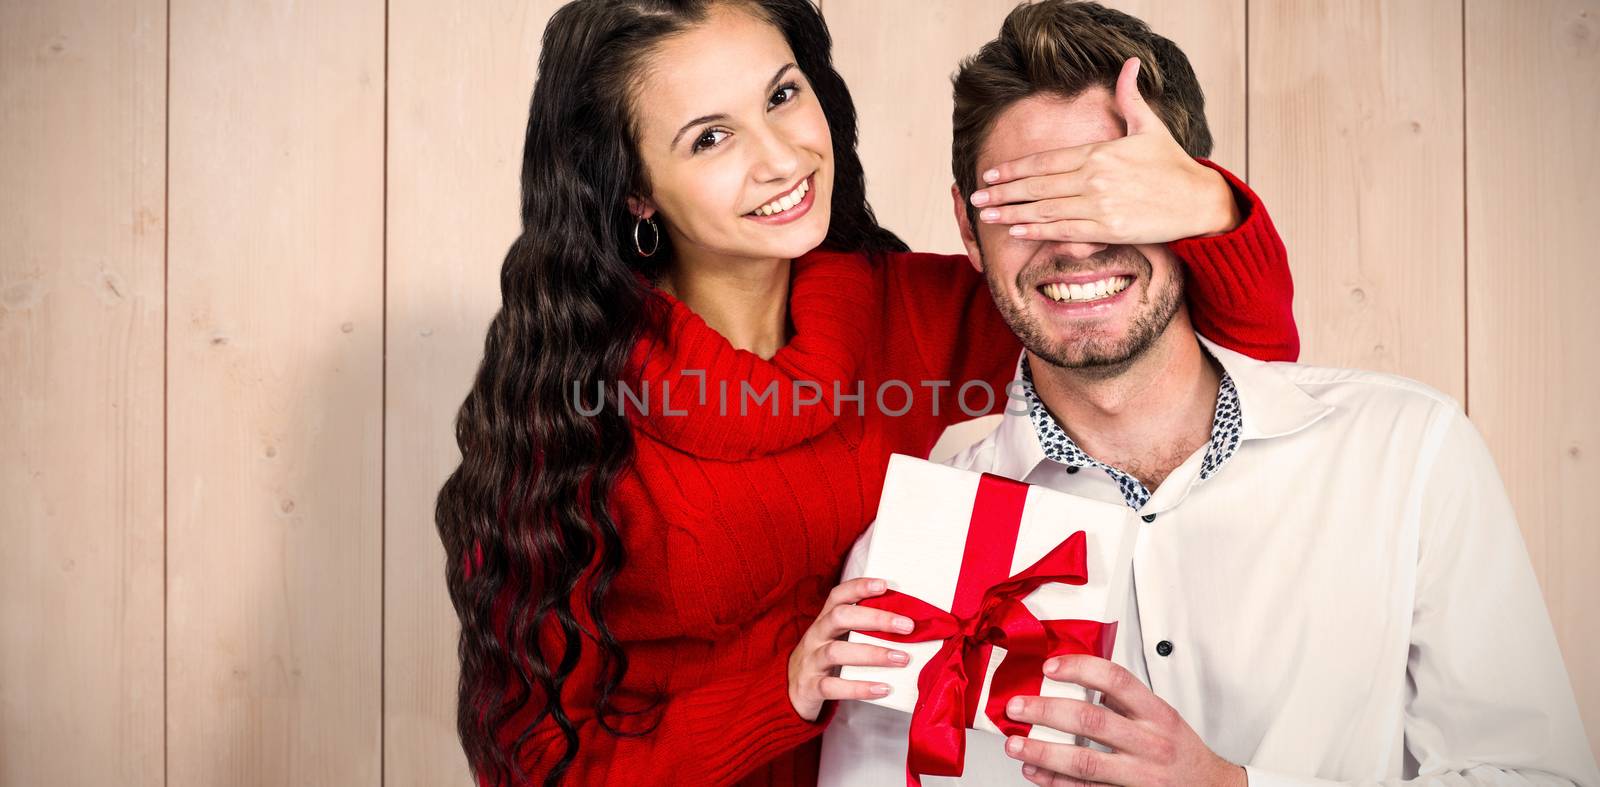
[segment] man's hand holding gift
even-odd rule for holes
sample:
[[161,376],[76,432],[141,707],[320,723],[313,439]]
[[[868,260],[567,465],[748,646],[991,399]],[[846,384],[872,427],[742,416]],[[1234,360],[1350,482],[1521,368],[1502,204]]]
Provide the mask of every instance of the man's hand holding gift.
[[1005,743],[1008,755],[1023,762],[1022,774],[1036,785],[1110,784],[1131,787],[1164,787],[1168,785],[1193,785],[1197,787],[1246,787],[1246,771],[1212,752],[1179,713],[1127,670],[1107,660],[1085,655],[1074,655],[1047,660],[1043,671],[1047,677],[1102,692],[1102,705],[1073,699],[1030,696],[1012,698],[1007,705],[1007,715],[1015,720],[1087,738],[1114,750],[1108,753],[1086,747],[1054,743],[1013,735]]

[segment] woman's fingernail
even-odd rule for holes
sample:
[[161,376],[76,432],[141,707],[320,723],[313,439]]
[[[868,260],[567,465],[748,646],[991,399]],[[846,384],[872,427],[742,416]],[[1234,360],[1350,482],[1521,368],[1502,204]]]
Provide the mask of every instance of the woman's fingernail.
[[987,209],[980,212],[980,219],[986,221],[997,221],[1000,217],[1000,212],[996,209]]
[[1021,237],[1026,235],[1027,230],[1025,226],[1021,225],[1012,225],[1009,230],[1009,234],[1016,237]]
[[971,201],[974,206],[981,206],[987,204],[989,201],[989,194],[985,191],[977,191],[972,194]]
[[1037,767],[1032,764],[1026,764],[1022,767],[1022,771],[1025,776],[1030,778],[1036,775],[1038,770]]
[[1023,739],[1019,736],[1009,736],[1006,742],[1005,747],[1007,754],[1014,757],[1022,752],[1023,744]]
[[886,588],[886,584],[884,580],[875,579],[868,582],[868,589],[872,592],[883,592]]
[[910,633],[914,627],[914,623],[909,618],[901,617],[897,617],[892,624],[896,632],[903,633]]
[[891,651],[888,655],[888,660],[893,663],[902,665],[909,662],[909,655],[903,652],[897,651]]
[[879,683],[881,684],[875,684],[871,687],[870,691],[873,695],[881,697],[889,694],[891,690],[888,685]]
[[996,169],[991,169],[986,171],[983,176],[985,181],[989,183],[993,183],[999,179],[1000,175],[999,171]]
[[1060,665],[1060,660],[1057,658],[1051,658],[1044,663],[1043,668],[1045,674],[1052,674],[1056,672]]

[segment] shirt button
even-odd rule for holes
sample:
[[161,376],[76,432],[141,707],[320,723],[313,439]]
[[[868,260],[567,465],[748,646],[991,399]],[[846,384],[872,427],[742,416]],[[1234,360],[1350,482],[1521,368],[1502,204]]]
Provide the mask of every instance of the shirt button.
[[1162,640],[1157,644],[1156,649],[1157,654],[1162,657],[1167,657],[1173,652],[1173,645],[1170,641]]
[[1066,471],[1069,474],[1075,474],[1079,472],[1080,468],[1076,466],[1067,466]]
[[[1157,519],[1157,515],[1152,513],[1142,516],[1142,520],[1146,523],[1152,523]],[[1170,648],[1170,644],[1168,647]]]

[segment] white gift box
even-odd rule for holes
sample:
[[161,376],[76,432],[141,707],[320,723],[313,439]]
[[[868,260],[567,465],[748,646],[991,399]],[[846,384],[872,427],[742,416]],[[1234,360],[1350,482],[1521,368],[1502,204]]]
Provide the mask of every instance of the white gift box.
[[[844,580],[860,576],[886,579],[888,587],[950,612],[967,547],[968,531],[983,474],[896,454],[891,457],[876,520],[857,544],[865,559],[852,560]],[[1023,605],[1041,621],[1074,619],[1113,623],[1122,617],[1128,598],[1133,548],[1137,531],[1137,516],[1125,506],[1087,499],[1037,486],[1028,486],[1008,577],[1023,571],[1080,530],[1086,537],[1086,585],[1045,584],[1024,598]],[[893,688],[888,696],[868,702],[910,714],[916,706],[918,675],[944,644],[940,641],[898,643],[855,631],[848,640],[894,648],[910,654],[907,667],[843,667],[842,679],[884,682]],[[1004,648],[994,647],[977,698],[976,729],[1001,732],[985,715],[992,675],[1006,657]],[[1080,686],[1043,679],[1038,695],[1082,700],[1093,698]],[[1028,737],[1060,743],[1075,743],[1075,736],[1035,725]]]

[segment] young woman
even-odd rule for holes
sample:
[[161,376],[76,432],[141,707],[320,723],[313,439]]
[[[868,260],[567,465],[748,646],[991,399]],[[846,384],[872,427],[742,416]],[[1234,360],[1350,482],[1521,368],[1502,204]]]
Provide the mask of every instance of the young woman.
[[[1004,395],[985,402],[967,380],[1004,390],[1020,350],[966,258],[910,254],[866,206],[851,98],[831,65],[827,28],[809,0],[579,0],[558,10],[546,31],[524,148],[521,233],[506,255],[501,276],[503,306],[488,329],[483,362],[456,424],[462,461],[440,493],[435,516],[448,556],[448,586],[461,622],[458,732],[480,784],[571,783],[803,784],[814,781],[826,672],[852,657],[841,648],[819,655],[815,635],[842,618],[818,619],[851,544],[873,517],[889,453],[925,455],[945,425],[1004,406]],[[1191,159],[1169,139],[1129,137],[1035,185],[1060,205],[1089,193],[1083,183],[1112,184],[1087,203],[1119,205],[1144,220],[1126,237],[1108,234],[1120,217],[1089,212],[1064,223],[1028,223],[1019,242],[1172,243],[1191,266],[1190,303],[1199,329],[1225,344],[1267,358],[1293,358],[1297,351],[1282,245],[1252,193]],[[1159,108],[1160,69],[1188,69],[1180,57],[1148,60],[1145,94]],[[1037,219],[1041,202],[1010,210],[1012,221]],[[907,384],[882,401],[874,394],[891,380]],[[848,620],[880,631],[890,620]]]

